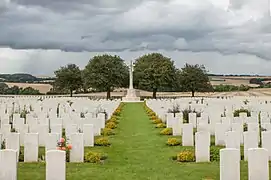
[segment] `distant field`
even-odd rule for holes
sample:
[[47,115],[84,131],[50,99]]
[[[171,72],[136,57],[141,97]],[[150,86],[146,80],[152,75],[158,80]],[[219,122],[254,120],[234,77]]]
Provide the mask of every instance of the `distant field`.
[[24,88],[31,87],[38,90],[42,93],[46,93],[49,92],[52,87],[50,84],[39,84],[23,83],[13,83],[5,82],[5,85],[6,83],[9,87],[18,86],[20,88]]
[[243,84],[251,87],[258,87],[259,85],[249,83],[250,79],[255,78],[271,78],[271,76],[244,76],[240,77],[232,76],[212,76],[210,77],[211,81],[211,84],[214,85],[232,85],[239,86]]

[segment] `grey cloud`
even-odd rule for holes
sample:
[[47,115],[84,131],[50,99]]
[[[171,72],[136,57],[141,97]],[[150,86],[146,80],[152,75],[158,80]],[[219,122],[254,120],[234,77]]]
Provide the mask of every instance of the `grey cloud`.
[[[242,2],[239,0],[235,0],[232,5],[230,11],[224,11],[228,8],[223,4],[223,10],[220,6],[212,5],[211,0],[191,0],[187,1],[171,0],[136,0],[132,1],[114,0],[80,0],[76,1],[68,0],[12,0],[6,1],[0,3],[0,22],[1,26],[0,33],[0,46],[6,46],[16,49],[59,49],[65,51],[80,52],[84,51],[95,52],[116,52],[128,50],[133,51],[152,50],[172,50],[198,52],[204,51],[208,52],[213,51],[219,52],[223,54],[235,54],[242,53],[254,55],[268,60],[271,54],[268,50],[271,46],[270,42],[271,38],[270,34],[271,28],[270,18],[254,13],[254,20],[248,19],[247,11],[255,1]],[[258,9],[264,8],[259,6],[257,10],[261,13]],[[235,11],[232,9],[239,9]]]

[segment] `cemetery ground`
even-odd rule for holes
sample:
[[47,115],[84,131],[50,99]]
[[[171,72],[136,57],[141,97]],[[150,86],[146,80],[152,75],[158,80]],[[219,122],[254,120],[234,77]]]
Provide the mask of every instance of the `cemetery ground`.
[[[110,142],[113,144],[109,147],[101,147],[85,148],[85,153],[90,150],[106,153],[108,157],[103,164],[81,163],[67,163],[66,168],[67,180],[83,180],[88,179],[103,180],[108,179],[112,180],[117,179],[123,179],[127,180],[131,179],[136,180],[150,179],[152,180],[159,179],[204,180],[219,180],[219,161],[208,163],[178,163],[170,158],[186,147],[179,146],[171,147],[166,145],[166,142],[169,136],[158,135],[161,129],[157,129],[150,121],[145,111],[142,103],[129,103],[124,105],[123,111],[121,115],[120,123],[115,131],[116,135],[110,137]],[[18,163],[18,180],[45,180],[45,163]],[[247,163],[241,161],[241,180],[248,180],[247,167]]]

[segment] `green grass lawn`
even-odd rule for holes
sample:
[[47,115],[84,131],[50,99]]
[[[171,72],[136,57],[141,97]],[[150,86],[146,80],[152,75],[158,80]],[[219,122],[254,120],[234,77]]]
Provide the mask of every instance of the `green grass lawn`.
[[[175,147],[169,147],[165,144],[169,136],[163,136],[159,135],[160,129],[156,129],[154,125],[150,122],[147,115],[144,110],[142,103],[133,103],[131,104],[125,104],[120,123],[116,131],[117,135],[109,137],[112,143],[111,147],[102,147],[86,148],[86,151],[90,149],[94,151],[98,151],[106,153],[108,157],[104,164],[92,164],[84,163],[80,164],[76,163],[67,163],[67,167],[66,171],[68,180],[84,180],[88,179],[103,180],[159,180],[169,179],[174,180],[195,180],[210,179],[219,180],[219,162],[205,163],[178,163],[171,160],[171,157],[181,151],[183,147],[179,146]],[[45,163],[19,163],[18,168],[18,180],[45,180]],[[243,162],[241,164],[241,180],[248,180],[247,169],[247,164]]]

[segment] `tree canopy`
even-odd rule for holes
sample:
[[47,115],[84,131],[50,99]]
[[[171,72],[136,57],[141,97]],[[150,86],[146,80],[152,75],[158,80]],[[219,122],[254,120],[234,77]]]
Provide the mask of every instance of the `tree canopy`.
[[210,91],[212,89],[207,72],[204,66],[202,65],[197,65],[199,64],[193,65],[187,64],[178,72],[179,76],[178,74],[179,81],[181,86],[184,91],[189,91],[192,93],[192,97],[194,97],[195,92],[201,91],[200,92],[206,91]]
[[74,91],[82,87],[82,81],[83,83],[81,71],[79,67],[74,64],[68,64],[67,66],[63,67],[62,67],[56,71],[55,72],[56,77],[54,85],[56,89],[61,90],[68,90],[70,93],[71,98],[72,96]]
[[123,59],[122,59],[118,56],[114,56],[105,54],[103,55],[94,56],[89,62],[83,71],[84,83],[87,88],[93,88],[99,91],[106,91],[107,93],[107,98],[108,100],[111,96],[110,92],[115,88],[123,87],[127,87],[128,85],[128,81],[129,73],[128,68]]
[[32,88],[33,87],[19,88],[18,86],[14,86],[10,87],[6,84],[4,83],[0,83],[0,94],[7,95],[41,95],[41,92],[40,94],[39,90]]
[[152,91],[153,93],[153,98],[156,98],[156,95],[157,91],[172,91],[176,90],[178,84],[176,80],[177,79],[176,74],[176,69],[173,62],[170,58],[166,57],[159,53],[151,53],[153,54],[142,55],[144,56],[138,58],[135,62],[134,71],[135,87],[143,90]]

